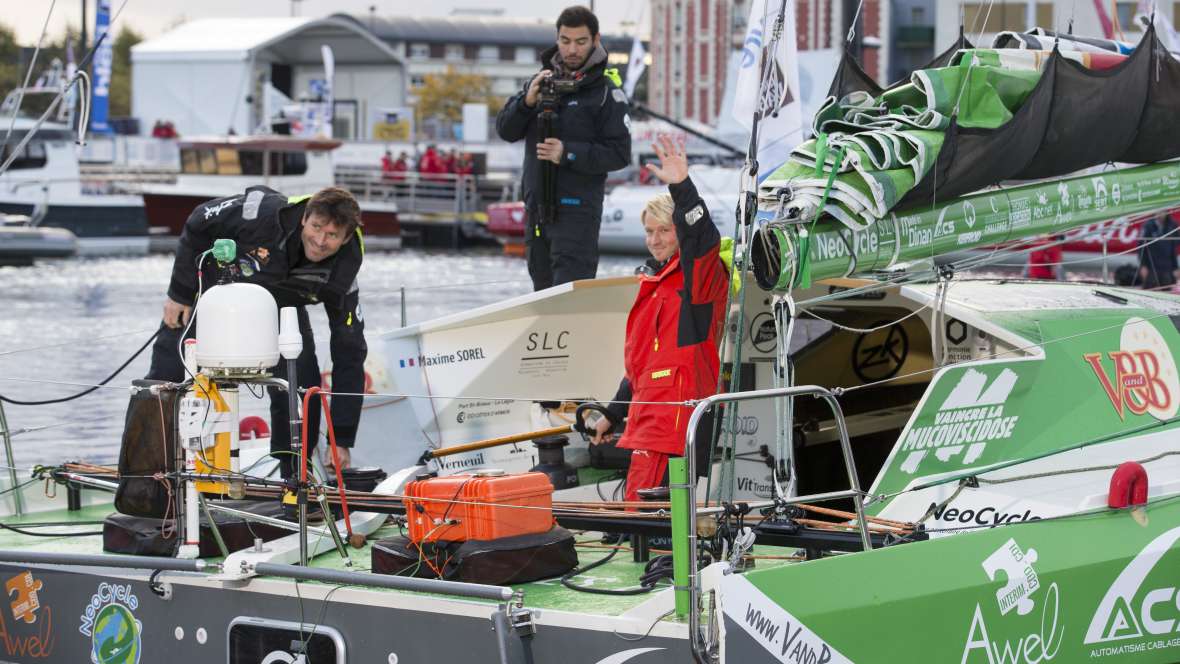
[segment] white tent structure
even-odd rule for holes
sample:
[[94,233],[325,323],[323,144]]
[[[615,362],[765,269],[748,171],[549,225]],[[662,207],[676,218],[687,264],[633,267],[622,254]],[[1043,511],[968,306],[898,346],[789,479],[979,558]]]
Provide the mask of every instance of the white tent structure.
[[264,99],[271,84],[292,98],[307,97],[312,81],[325,79],[321,46],[331,46],[335,62],[334,91],[336,117],[347,129],[336,137],[345,139],[369,134],[366,125],[370,108],[405,106],[408,82],[404,62],[394,50],[355,21],[345,17],[224,18],[195,20],[132,47],[133,114],[147,133],[157,120],[171,121],[181,135],[251,133],[267,119]]

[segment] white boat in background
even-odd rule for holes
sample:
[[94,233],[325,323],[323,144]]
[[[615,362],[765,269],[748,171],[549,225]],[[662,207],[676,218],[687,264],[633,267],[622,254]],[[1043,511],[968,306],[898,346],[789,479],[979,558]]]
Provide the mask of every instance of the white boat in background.
[[[179,236],[184,223],[194,208],[211,199],[241,194],[247,187],[262,184],[288,195],[309,194],[336,183],[331,152],[341,145],[339,140],[278,135],[222,136],[184,138],[179,141],[181,168],[173,184],[144,184],[142,192],[147,221],[152,233],[173,238]],[[358,195],[362,211],[366,248],[393,249],[401,246],[397,203]]]
[[46,258],[64,258],[76,255],[78,244],[77,237],[70,231],[62,228],[40,227],[33,224],[28,216],[20,215],[0,214],[0,265],[28,265],[37,259]]
[[[613,188],[604,200],[599,246],[603,252],[646,254],[645,235],[640,216],[647,202],[656,195],[667,192],[667,187],[654,185],[626,184]],[[734,225],[739,189],[740,169],[717,166],[692,166],[690,170],[690,176],[702,198],[705,202],[714,221],[723,234],[731,232]]]
[[[40,126],[35,135],[20,151],[8,170],[0,175],[0,213],[29,216],[34,226],[66,229],[77,237],[79,254],[144,254],[148,248],[148,229],[141,198],[137,195],[110,192],[109,183],[85,177],[81,174],[74,134],[67,124],[46,122]],[[35,123],[31,118],[16,117],[12,134],[0,153],[0,162],[5,161],[20,144]],[[7,126],[0,126],[0,137],[7,131]]]

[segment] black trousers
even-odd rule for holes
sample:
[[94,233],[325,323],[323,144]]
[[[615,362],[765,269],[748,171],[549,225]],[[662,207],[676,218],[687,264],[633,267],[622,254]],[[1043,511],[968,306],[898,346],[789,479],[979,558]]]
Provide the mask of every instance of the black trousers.
[[535,291],[576,280],[595,278],[599,257],[598,243],[601,220],[600,216],[561,214],[556,223],[542,226],[539,237],[533,222],[537,217],[536,210],[530,210],[528,217],[530,221],[526,230],[526,255],[529,273]]
[[[290,477],[294,469],[298,469],[298,459],[291,454],[291,442],[287,393],[277,388],[267,388],[270,399],[271,428],[270,445],[272,455],[278,459],[282,477]],[[161,324],[161,329],[153,345],[150,369],[145,379],[179,382],[186,378],[178,347],[183,328],[170,328]],[[322,384],[315,350],[314,339],[306,308],[298,307],[299,326],[303,342],[303,349],[296,361],[297,386],[304,389]],[[308,454],[312,453],[318,440],[320,420],[320,398],[312,398],[305,416],[308,420]],[[287,374],[287,362],[282,360],[270,371],[274,376],[291,382]],[[188,337],[192,337],[195,332],[195,323],[190,327]]]

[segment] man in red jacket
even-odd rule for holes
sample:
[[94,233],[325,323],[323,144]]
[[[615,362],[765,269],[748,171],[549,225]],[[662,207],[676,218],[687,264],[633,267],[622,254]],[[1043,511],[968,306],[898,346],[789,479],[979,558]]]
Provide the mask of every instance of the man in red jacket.
[[[729,279],[720,255],[720,235],[689,176],[684,148],[663,135],[653,147],[661,164],[645,166],[656,177],[669,186],[669,193],[651,199],[641,215],[648,248],[653,257],[648,274],[641,275],[639,291],[628,318],[624,353],[625,377],[610,409],[616,423],[626,414],[627,426],[618,446],[633,450],[626,485],[626,501],[639,500],[638,490],[658,486],[663,482],[669,456],[683,456],[690,408],[674,404],[715,394],[720,367],[717,339],[722,325]],[[598,422],[592,442],[600,442],[612,422],[605,419]]]

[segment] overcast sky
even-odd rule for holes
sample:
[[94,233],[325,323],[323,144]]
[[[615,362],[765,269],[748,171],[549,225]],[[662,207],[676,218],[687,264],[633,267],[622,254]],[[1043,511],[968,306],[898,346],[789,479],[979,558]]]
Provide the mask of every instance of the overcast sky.
[[[373,6],[378,16],[447,16],[454,10],[491,7],[503,7],[507,16],[518,18],[539,18],[548,22],[554,20],[565,2],[561,0],[435,0],[428,2],[417,0],[296,0],[298,15],[317,17],[339,12],[367,14]],[[292,0],[128,0],[118,21],[150,37],[185,19],[237,16],[291,16]],[[21,44],[35,45],[54,0],[3,0],[4,7],[0,21],[14,28]],[[642,13],[645,26],[649,13],[647,0],[595,0],[595,7],[604,31],[617,33],[624,22],[638,22]],[[81,23],[82,2],[87,1],[89,21],[92,27],[95,0],[56,0],[49,26],[49,35],[61,35],[67,23],[76,27]],[[112,0],[112,11],[116,11],[125,0]]]

